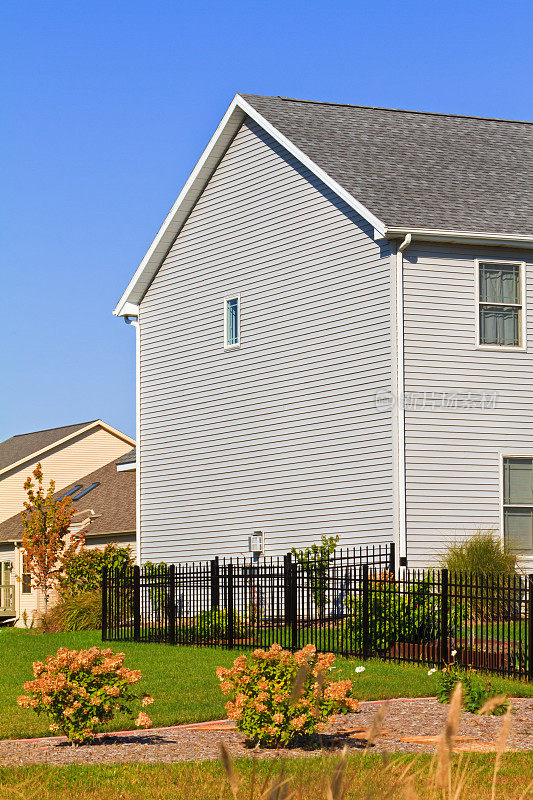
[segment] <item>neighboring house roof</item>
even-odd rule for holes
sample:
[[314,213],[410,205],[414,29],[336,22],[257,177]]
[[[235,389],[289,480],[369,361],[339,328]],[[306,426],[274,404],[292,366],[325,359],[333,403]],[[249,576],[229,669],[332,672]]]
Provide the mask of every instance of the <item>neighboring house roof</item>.
[[394,238],[410,230],[421,238],[429,233],[445,240],[452,234],[462,237],[533,244],[533,123],[423,112],[418,112],[251,95],[237,95],[234,99],[114,310],[115,315],[136,314],[138,305],[221,158],[245,118],[250,117],[374,227],[377,238]]
[[35,453],[53,445],[68,436],[95,423],[96,420],[55,428],[16,435],[0,443],[0,471]]
[[116,463],[117,465],[130,464],[136,462],[136,448],[134,448],[117,460]]
[[[74,511],[85,512],[75,515],[72,523],[81,522],[90,517],[91,521],[84,528],[87,537],[98,535],[109,535],[121,533],[135,533],[136,528],[135,499],[135,471],[117,471],[116,467],[117,461],[115,460],[79,479],[54,494],[56,498],[63,496],[76,486],[82,486],[74,493],[74,497],[95,483],[99,483],[77,502],[73,500]],[[22,537],[22,529],[20,513],[0,523],[0,542],[20,541]]]
[[101,420],[97,419],[90,421],[51,429],[16,435],[0,443],[0,473],[8,470],[34,457],[36,462],[39,456],[51,448],[67,441],[82,432],[100,426],[127,442],[134,444],[134,440]]

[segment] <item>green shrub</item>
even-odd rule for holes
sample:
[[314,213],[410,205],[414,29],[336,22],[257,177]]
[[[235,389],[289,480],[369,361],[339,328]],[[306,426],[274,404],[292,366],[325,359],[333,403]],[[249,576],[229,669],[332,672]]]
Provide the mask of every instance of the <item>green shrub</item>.
[[308,737],[324,727],[332,716],[343,711],[356,710],[358,703],[351,695],[353,685],[351,680],[331,681],[330,674],[335,658],[331,653],[317,655],[316,648],[311,643],[296,653],[285,651],[277,644],[273,644],[268,652],[260,649],[254,651],[249,659],[244,655],[239,656],[230,670],[219,666],[217,672],[222,692],[230,697],[226,705],[228,717],[235,720],[237,729],[243,732],[248,743],[266,746],[286,745],[298,737]]
[[61,594],[66,595],[73,595],[95,591],[101,589],[103,570],[105,566],[110,570],[117,569],[121,570],[134,564],[130,547],[121,547],[115,544],[108,544],[103,550],[84,547],[75,554],[68,553],[63,560],[58,581]]
[[[228,625],[230,618],[226,609],[214,608],[209,611],[204,611],[199,613],[196,618],[194,628],[195,640],[200,641],[209,641],[225,639],[228,633]],[[235,612],[233,612],[233,630],[234,638],[239,638],[245,635],[246,631],[246,626],[244,620]]]
[[516,556],[508,551],[502,544],[501,539],[494,530],[478,530],[476,533],[458,542],[450,543],[441,556],[441,566],[446,568],[452,573],[461,572],[494,576],[515,574],[517,561]]
[[[49,728],[51,732],[59,731],[67,736],[74,743],[80,743],[91,738],[98,729],[119,711],[131,713],[131,705],[138,697],[132,689],[132,685],[141,679],[141,672],[123,667],[125,655],[121,653],[116,654],[111,650],[94,647],[88,650],[78,651],[61,648],[55,656],[48,656],[46,662],[37,662],[33,664],[34,680],[24,683],[24,690],[29,694],[18,697],[17,703],[20,707],[33,709],[38,715],[45,714],[51,723]],[[137,727],[149,727],[152,723],[146,713],[141,710],[136,720]],[[142,708],[154,701],[151,697],[145,695],[139,698]]]
[[[373,651],[387,651],[395,642],[414,643],[431,642],[438,637],[440,632],[440,619],[441,597],[432,592],[433,577],[431,573],[407,586],[396,581],[391,573],[384,573],[380,578],[369,582],[369,622],[370,646]],[[363,644],[363,603],[362,594],[347,597],[348,614],[343,623],[351,648],[358,652],[362,652]]]
[[74,595],[67,595],[60,597],[59,602],[51,608],[42,619],[43,628],[48,632],[60,632],[94,630],[102,629],[102,600],[101,591],[90,591]]
[[[449,703],[454,690],[458,683],[462,683],[463,693],[462,698],[463,708],[470,713],[477,713],[489,700],[498,696],[492,685],[490,680],[484,679],[473,668],[463,669],[457,662],[453,661],[440,670],[430,669],[428,674],[438,671],[439,687],[436,698],[442,703]],[[498,716],[504,714],[510,703],[505,699],[490,709],[487,713]]]

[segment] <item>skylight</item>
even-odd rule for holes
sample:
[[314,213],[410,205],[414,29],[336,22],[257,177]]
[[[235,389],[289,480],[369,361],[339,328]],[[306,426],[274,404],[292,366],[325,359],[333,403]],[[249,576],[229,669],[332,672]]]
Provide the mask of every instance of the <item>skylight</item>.
[[[96,487],[100,485],[100,482],[95,482],[87,487],[82,491],[74,497],[71,499],[75,502],[79,500]],[[81,487],[76,487],[79,488]]]
[[72,495],[80,489],[82,488],[82,484],[78,484],[71,489],[67,492],[62,495],[58,498],[58,501],[60,501],[67,497]]

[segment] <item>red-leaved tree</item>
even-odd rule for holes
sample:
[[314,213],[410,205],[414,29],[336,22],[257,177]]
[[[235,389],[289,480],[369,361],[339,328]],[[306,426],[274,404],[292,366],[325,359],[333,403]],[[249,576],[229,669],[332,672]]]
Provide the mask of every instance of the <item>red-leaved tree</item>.
[[40,462],[33,472],[34,481],[31,476],[26,479],[24,486],[28,499],[24,504],[24,509],[21,513],[23,528],[22,547],[27,566],[24,571],[30,572],[33,587],[41,590],[44,597],[45,615],[48,609],[49,594],[54,585],[61,570],[60,558],[66,548],[76,548],[83,543],[83,537],[73,537],[69,544],[67,538],[74,510],[71,505],[71,498],[54,499],[55,482],[51,479],[47,492],[43,486],[43,475]]

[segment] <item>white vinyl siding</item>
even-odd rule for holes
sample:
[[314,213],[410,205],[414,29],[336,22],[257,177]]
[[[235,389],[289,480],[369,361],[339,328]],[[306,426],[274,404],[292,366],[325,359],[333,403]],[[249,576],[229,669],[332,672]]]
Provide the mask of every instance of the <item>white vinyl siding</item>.
[[[321,534],[339,534],[342,546],[391,541],[392,532],[391,413],[375,407],[375,394],[391,390],[390,297],[390,260],[388,247],[373,242],[373,228],[250,120],[239,131],[205,189],[140,305],[140,368],[141,560],[180,560],[247,553],[249,536],[257,529],[265,532],[266,556],[319,542]],[[223,300],[242,295],[241,348],[226,352],[221,346],[220,311]],[[186,302],[188,313],[186,324],[173,313]]]
[[[409,565],[434,564],[447,543],[464,537],[477,529],[491,529],[502,536],[502,455],[506,453],[528,457],[533,453],[533,356],[530,352],[504,349],[479,349],[476,337],[476,263],[499,261],[506,263],[524,261],[524,284],[530,297],[533,286],[532,251],[435,245],[416,243],[407,249],[404,260],[406,496]],[[524,334],[531,333],[532,319],[528,313]],[[524,566],[530,568],[533,563],[525,559]]]

